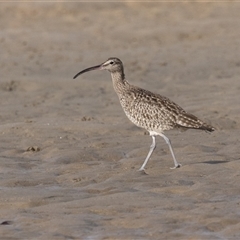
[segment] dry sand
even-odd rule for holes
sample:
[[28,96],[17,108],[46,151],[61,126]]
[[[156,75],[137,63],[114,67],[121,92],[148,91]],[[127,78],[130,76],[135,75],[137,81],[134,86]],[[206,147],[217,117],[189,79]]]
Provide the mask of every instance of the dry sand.
[[[240,3],[133,3],[106,3],[0,3],[0,10],[0,56],[1,76],[0,80],[1,118],[0,133],[1,138],[0,169],[0,239],[12,240],[19,239],[205,239],[240,239],[240,150],[239,146],[240,110],[240,28]],[[151,140],[144,130],[136,127],[125,117],[112,86],[110,74],[106,72],[90,72],[73,81],[73,76],[82,69],[101,63],[111,56],[119,57],[124,62],[127,79],[132,83],[168,97],[190,112],[216,127],[216,131],[211,134],[192,130],[182,133],[176,131],[165,133],[171,139],[178,160],[184,167],[170,171],[173,162],[167,146],[161,137],[157,138],[157,148],[147,166],[148,176],[137,172],[148,152]]]

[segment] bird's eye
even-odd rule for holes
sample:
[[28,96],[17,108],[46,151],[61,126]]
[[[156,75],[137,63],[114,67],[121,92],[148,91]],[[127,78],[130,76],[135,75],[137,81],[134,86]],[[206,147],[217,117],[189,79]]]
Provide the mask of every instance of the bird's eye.
[[113,65],[114,63],[115,62],[111,61],[110,64]]

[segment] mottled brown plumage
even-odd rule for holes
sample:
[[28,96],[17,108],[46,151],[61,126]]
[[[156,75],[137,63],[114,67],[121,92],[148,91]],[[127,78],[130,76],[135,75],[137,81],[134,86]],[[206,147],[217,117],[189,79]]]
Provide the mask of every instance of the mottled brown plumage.
[[136,125],[149,131],[153,141],[148,154],[140,170],[143,170],[156,146],[155,140],[155,136],[158,135],[162,136],[165,140],[169,147],[174,161],[174,168],[177,168],[181,166],[177,161],[174,154],[170,141],[163,133],[166,130],[177,129],[181,129],[185,130],[190,129],[195,129],[204,130],[208,132],[214,131],[213,127],[205,123],[193,115],[188,113],[178,105],[167,98],[130,84],[125,78],[123,65],[120,59],[116,58],[109,58],[108,60],[100,65],[85,69],[77,74],[74,78],[85,72],[93,70],[107,70],[111,73],[114,89],[118,96],[122,107],[127,117]]

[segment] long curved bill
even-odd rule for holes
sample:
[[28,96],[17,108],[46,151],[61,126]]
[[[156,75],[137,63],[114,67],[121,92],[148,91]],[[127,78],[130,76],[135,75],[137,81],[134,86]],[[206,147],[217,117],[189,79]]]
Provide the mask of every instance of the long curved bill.
[[81,71],[74,76],[73,79],[77,78],[78,76],[86,72],[94,70],[101,70],[102,69],[102,65],[96,65],[98,66],[94,66]]

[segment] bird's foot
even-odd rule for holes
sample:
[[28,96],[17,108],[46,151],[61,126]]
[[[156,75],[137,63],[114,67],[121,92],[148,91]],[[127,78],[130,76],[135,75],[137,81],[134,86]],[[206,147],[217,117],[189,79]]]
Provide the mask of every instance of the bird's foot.
[[140,168],[138,171],[144,174],[148,175],[148,174],[145,169],[146,168]]
[[145,169],[146,168],[142,167],[137,171],[145,171]]
[[169,169],[174,169],[179,168],[183,165],[180,164],[178,164],[173,167]]

